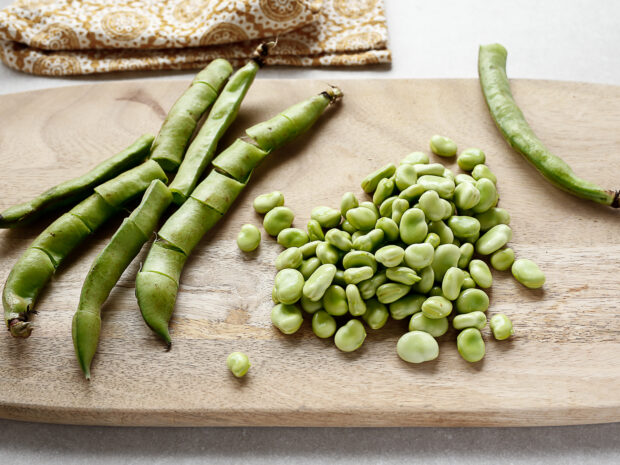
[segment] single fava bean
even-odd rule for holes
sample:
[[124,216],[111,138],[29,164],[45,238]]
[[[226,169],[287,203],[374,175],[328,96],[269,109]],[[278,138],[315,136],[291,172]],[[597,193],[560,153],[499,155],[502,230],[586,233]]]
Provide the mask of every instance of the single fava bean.
[[292,269],[296,269],[302,265],[303,257],[302,253],[300,249],[296,247],[292,247],[287,249],[280,253],[276,259],[275,264],[276,268],[278,271],[289,268]]
[[409,331],[422,331],[427,333],[436,338],[442,336],[448,331],[449,325],[448,319],[445,317],[437,319],[431,319],[427,317],[421,312],[420,312],[413,315],[410,320],[408,327]]
[[428,295],[432,297],[435,296],[442,296],[443,298],[443,292],[441,286],[433,286],[429,292]]
[[392,213],[391,218],[398,226],[400,223],[403,215],[409,208],[409,202],[404,199],[398,198],[393,202],[392,207]]
[[427,154],[423,152],[413,152],[404,157],[400,164],[428,164],[430,160]]
[[313,209],[311,213],[311,218],[315,220],[319,223],[321,227],[328,229],[337,227],[340,223],[341,217],[340,211],[329,207],[323,206],[318,206]]
[[361,186],[364,191],[369,194],[373,193],[376,190],[377,186],[381,179],[388,178],[392,176],[396,172],[396,167],[393,163],[389,163],[370,174],[362,181]]
[[456,238],[468,238],[474,236],[479,233],[480,229],[480,225],[477,219],[470,216],[451,216],[448,221],[448,225]]
[[454,267],[450,267],[446,272],[442,281],[442,293],[445,298],[449,300],[456,300],[460,294],[462,285],[465,277],[461,269]]
[[417,183],[400,192],[398,198],[404,199],[410,202],[415,202],[427,189]]
[[310,257],[310,258],[303,260],[301,264],[298,268],[305,280],[309,279],[312,274],[316,271],[321,264],[320,260],[316,257]]
[[340,250],[344,252],[349,252],[352,248],[352,242],[348,234],[344,231],[335,228],[331,228],[325,235],[325,241]]
[[300,328],[303,321],[303,317],[301,311],[294,305],[289,305],[281,303],[274,306],[271,312],[271,318],[272,324],[276,327],[283,333],[289,335],[295,333]]
[[[476,180],[472,177],[470,175],[461,173],[455,176],[455,182],[456,186],[457,186],[463,183],[470,183],[475,184]],[[456,189],[455,191],[455,196],[456,194]]]
[[360,291],[362,298],[367,300],[371,298],[376,295],[376,290],[382,285],[386,283],[387,279],[385,270],[382,270],[374,275],[373,277],[368,280],[359,283],[358,287]]
[[334,343],[338,349],[344,352],[351,352],[357,350],[363,343],[366,337],[366,332],[362,323],[356,319],[351,319],[344,325],[337,330],[334,339]]
[[424,315],[431,319],[437,319],[447,317],[452,311],[452,303],[446,298],[442,296],[431,296],[425,300],[421,308]]
[[486,156],[482,150],[475,148],[468,148],[460,153],[457,159],[457,163],[459,167],[465,171],[469,171],[473,170],[476,165],[484,164],[486,160]]
[[426,299],[426,295],[410,294],[403,297],[396,301],[389,304],[389,309],[391,317],[396,320],[401,320],[409,316],[421,311],[421,306]]
[[515,258],[515,254],[512,248],[503,248],[493,253],[490,258],[490,262],[493,267],[494,268],[499,271],[504,271],[509,269],[513,265]]
[[486,289],[491,287],[493,281],[491,272],[487,264],[481,260],[475,259],[469,263],[469,272],[472,278],[479,287],[483,289]]
[[398,300],[408,294],[411,288],[411,286],[406,285],[398,283],[387,283],[379,286],[376,291],[376,296],[379,301],[384,304],[389,304]]
[[439,196],[445,199],[451,199],[454,193],[455,187],[454,181],[440,176],[424,175],[419,177],[416,184],[422,186],[426,190],[433,190],[437,192]]
[[450,216],[451,210],[450,204],[445,200],[440,198],[436,191],[427,191],[419,198],[419,208],[424,212],[426,220],[438,221]]
[[276,290],[275,294],[278,301],[284,304],[293,304],[301,298],[304,285],[304,279],[302,274],[296,269],[287,269],[289,268],[280,270],[276,275],[275,280],[275,288]]
[[466,276],[461,287],[462,290],[468,289],[475,288],[476,285],[474,280],[468,275],[466,275]]
[[379,209],[380,217],[384,217],[391,218],[392,214],[392,205],[395,200],[399,198],[398,196],[391,196],[383,201],[379,207]]
[[235,377],[240,378],[244,376],[248,371],[251,365],[249,359],[247,355],[241,352],[232,352],[227,358],[226,363],[227,367]]
[[479,311],[475,311],[469,313],[456,315],[453,320],[453,327],[458,330],[469,328],[475,328],[481,330],[486,326],[487,320],[485,313]]
[[355,208],[359,206],[359,202],[355,196],[352,192],[346,192],[343,196],[341,200],[340,208],[341,216],[346,218],[346,213],[351,209]]
[[496,340],[503,340],[507,339],[514,334],[514,329],[511,321],[506,315],[502,314],[495,314],[490,320],[490,327]]
[[303,295],[310,300],[316,302],[321,300],[327,289],[332,283],[337,270],[336,266],[332,264],[323,264],[317,268],[317,269],[303,285]]
[[335,316],[340,316],[346,314],[348,311],[348,306],[346,298],[346,293],[344,288],[338,285],[333,284],[327,288],[323,297],[322,300],[323,307],[328,314]]
[[475,213],[481,213],[485,212],[491,208],[496,206],[499,198],[495,184],[490,180],[486,178],[482,178],[476,181],[476,187],[480,193],[480,198],[477,204],[471,209]]
[[428,333],[421,331],[411,331],[401,336],[397,343],[397,352],[400,358],[405,361],[411,363],[421,363],[436,359],[439,354],[439,347],[437,341]]
[[320,259],[323,264],[336,264],[340,259],[340,252],[337,248],[330,244],[326,242],[320,242],[316,248],[316,256]]
[[476,311],[486,312],[489,306],[489,299],[487,294],[482,290],[474,288],[470,288],[462,291],[456,301],[456,307],[458,312],[463,314],[466,313],[470,313]]
[[256,197],[253,203],[253,206],[256,212],[260,214],[264,214],[276,207],[284,205],[284,195],[279,191],[275,191],[270,193],[262,194]]
[[361,267],[355,267],[349,268],[344,271],[344,279],[346,284],[357,284],[363,281],[370,279],[374,275],[374,271],[372,267],[368,266],[363,266]]
[[372,200],[375,205],[380,205],[383,201],[391,196],[394,190],[395,184],[393,178],[383,178],[378,184],[373,196]]
[[279,206],[268,211],[263,220],[263,227],[268,234],[275,237],[283,230],[290,227],[294,219],[294,213],[287,207]]
[[318,241],[314,241],[306,243],[299,247],[300,250],[304,259],[307,259],[316,255],[316,250],[320,241],[316,240]]
[[497,178],[486,165],[482,164],[477,164],[473,169],[471,174],[474,179],[479,180],[483,178],[490,179],[495,185],[497,182]]
[[307,230],[310,241],[322,241],[325,239],[323,230],[319,222],[313,219],[310,219],[307,224]]
[[456,206],[459,210],[469,210],[475,207],[479,203],[480,199],[480,192],[473,183],[467,182],[462,182],[456,186],[453,199]]
[[309,242],[309,238],[306,232],[300,229],[296,228],[284,228],[277,236],[277,243],[287,248],[292,247],[300,247],[305,244]]
[[376,223],[375,227],[383,231],[385,239],[390,242],[396,241],[400,237],[399,228],[396,222],[390,218],[383,217],[378,219]]
[[461,331],[457,337],[457,349],[462,358],[467,361],[473,363],[481,361],[485,354],[485,344],[482,338],[482,336],[479,330],[475,328],[468,328]]
[[261,234],[259,230],[256,226],[249,224],[244,224],[241,228],[238,234],[236,241],[239,249],[245,252],[250,252],[254,250],[259,246],[261,239]]
[[429,223],[428,227],[428,231],[434,233],[438,235],[440,239],[440,244],[452,244],[454,239],[454,235],[451,229],[442,221],[434,221]]
[[[351,240],[355,243],[355,240],[360,237],[365,235],[365,232],[358,230],[351,234]],[[355,244],[354,246],[355,249]]]
[[462,269],[467,268],[473,256],[474,252],[474,247],[472,243],[466,242],[460,246],[460,257],[457,266]]
[[344,288],[347,284],[345,280],[344,274],[343,270],[338,269],[335,274],[334,277],[333,284],[335,284]]
[[403,242],[408,245],[416,243],[420,243],[425,239],[428,232],[428,225],[427,225],[424,213],[421,209],[415,208],[409,208],[402,216],[399,227],[400,237]]
[[373,275],[377,269],[377,265],[376,260],[373,254],[368,252],[362,251],[352,250],[343,257],[343,266],[345,270],[349,268],[358,267],[363,267],[368,266],[373,269]]
[[403,191],[408,187],[416,183],[417,179],[417,172],[415,166],[410,164],[402,164],[397,167],[395,172],[395,176],[394,180],[395,184],[399,191]]
[[372,252],[380,245],[384,238],[384,232],[380,229],[374,229],[366,234],[365,234],[358,237],[353,240],[353,247],[354,249],[368,252]]
[[377,219],[380,215],[379,214],[379,209],[377,205],[370,201],[362,201],[359,206],[365,208],[367,208],[373,211],[377,217]]
[[425,243],[431,244],[433,248],[434,248],[438,247],[441,243],[441,239],[440,239],[439,235],[433,232],[429,232],[424,240],[424,244]]
[[457,146],[455,142],[449,138],[443,136],[437,135],[433,135],[430,140],[430,147],[431,151],[437,155],[444,157],[452,157],[456,155],[457,151]]
[[510,224],[510,214],[504,209],[497,207],[493,207],[483,213],[475,215],[475,217],[480,223],[480,230],[484,232],[499,224]]
[[375,252],[375,257],[376,261],[380,263],[386,267],[394,267],[399,265],[402,263],[405,253],[404,249],[396,245],[388,245],[383,247],[382,247]]
[[337,325],[335,319],[329,314],[324,310],[320,310],[313,314],[312,321],[312,328],[313,332],[317,337],[322,338],[328,338],[332,336],[336,331]]
[[443,164],[437,163],[431,164],[422,164],[414,165],[414,168],[416,171],[417,176],[430,175],[439,176],[443,176],[445,168]]
[[355,229],[364,231],[368,231],[374,228],[378,218],[377,214],[372,210],[368,208],[362,207],[354,207],[349,210],[346,215],[347,220]]
[[535,263],[528,259],[516,259],[511,267],[511,271],[516,280],[525,286],[531,289],[536,289],[542,287],[545,282],[545,275]]
[[389,313],[386,306],[384,304],[373,298],[366,302],[367,310],[362,317],[363,319],[371,329],[376,330],[382,328],[386,323],[389,317]]
[[482,235],[475,243],[476,252],[482,255],[489,255],[505,246],[512,238],[512,231],[510,227],[501,223],[500,225],[495,226]]
[[367,309],[366,302],[362,298],[359,288],[354,284],[347,284],[345,291],[348,305],[349,313],[353,316],[361,316],[365,314]]
[[432,265],[436,281],[440,282],[442,281],[447,270],[452,267],[457,267],[461,252],[458,246],[451,244],[442,244],[435,249],[433,262]]
[[431,265],[434,257],[435,249],[430,243],[421,243],[417,244],[410,244],[405,250],[404,257],[404,261],[406,265],[415,270],[419,270]]
[[423,294],[427,293],[432,289],[434,282],[434,272],[431,265],[418,271],[418,274],[420,278],[418,282],[413,285],[412,289],[416,292]]
[[309,299],[304,295],[303,294],[300,300],[300,302],[301,306],[304,311],[310,314],[313,314],[319,310],[322,309],[322,304],[321,300],[315,301],[317,302],[312,301]]
[[353,227],[349,221],[345,219],[341,224],[340,227],[342,230],[350,234],[351,235],[358,231],[357,229]]
[[389,268],[386,271],[386,275],[389,280],[399,283],[407,285],[412,285],[421,280],[415,271],[410,268],[402,266],[395,267]]

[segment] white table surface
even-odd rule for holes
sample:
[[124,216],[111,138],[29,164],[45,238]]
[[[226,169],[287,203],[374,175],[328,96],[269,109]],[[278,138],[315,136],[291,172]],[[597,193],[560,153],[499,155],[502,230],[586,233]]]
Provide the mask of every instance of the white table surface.
[[[543,428],[468,429],[450,428],[329,429],[323,428],[118,428],[47,425],[0,420],[0,464],[103,464],[122,463],[307,464],[313,463],[386,464],[614,464],[620,463],[620,424]],[[393,65],[364,69],[312,69],[274,68],[261,71],[259,78],[313,78],[326,80],[340,78],[476,78],[477,46],[482,43],[499,42],[509,49],[508,70],[510,77],[594,82],[620,85],[620,3],[616,0],[514,0],[510,1],[470,0],[386,0]],[[190,79],[192,72],[122,73],[76,78],[43,78],[20,73],[0,65],[0,94],[101,81],[131,79]],[[0,0],[0,8],[8,5],[11,0]]]

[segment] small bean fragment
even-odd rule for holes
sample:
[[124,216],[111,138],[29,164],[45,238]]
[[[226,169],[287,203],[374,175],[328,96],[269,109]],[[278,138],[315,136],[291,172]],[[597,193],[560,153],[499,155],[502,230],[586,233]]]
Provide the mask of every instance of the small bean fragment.
[[371,329],[376,330],[382,328],[386,323],[389,317],[389,313],[385,305],[377,300],[373,298],[366,302],[367,309],[362,317],[363,319]]
[[279,191],[272,191],[274,192],[259,195],[254,199],[253,206],[256,212],[260,214],[264,214],[276,207],[284,205],[284,195]]
[[420,243],[425,239],[428,232],[428,225],[427,225],[424,213],[421,209],[415,208],[409,208],[402,216],[399,227],[400,237],[405,244],[409,244]]
[[433,190],[437,192],[439,196],[445,199],[451,199],[453,196],[455,188],[455,182],[449,179],[439,176],[428,175],[424,175],[419,177],[416,185],[420,185],[426,190]]
[[320,299],[316,302],[312,301],[304,295],[301,296],[300,302],[302,309],[306,312],[310,314],[312,314],[321,309],[322,309],[322,303]]
[[247,355],[241,352],[233,352],[228,355],[226,362],[228,368],[235,377],[240,378],[244,376],[248,371],[251,365],[249,359]]
[[366,303],[362,298],[359,288],[354,284],[347,284],[345,291],[348,305],[349,313],[353,316],[360,316],[366,314],[367,307]]
[[504,314],[495,314],[490,320],[490,327],[496,340],[503,340],[507,339],[514,334],[514,329],[511,320]]
[[284,304],[293,304],[301,298],[305,282],[302,274],[298,270],[286,268],[279,271],[276,275],[274,284],[276,291],[275,293],[278,301]]
[[474,179],[478,180],[484,178],[491,180],[495,185],[497,182],[497,178],[486,165],[482,164],[477,164],[473,169],[471,174]]
[[485,356],[485,344],[479,330],[475,328],[467,328],[457,335],[457,348],[459,353],[463,359],[469,362],[478,362]]
[[347,352],[351,352],[357,350],[363,343],[366,337],[366,332],[362,323],[356,319],[351,319],[344,325],[337,330],[334,339],[336,347],[342,351]]
[[422,331],[427,333],[436,338],[445,334],[449,328],[449,323],[446,317],[435,319],[428,318],[421,312],[414,314],[411,318],[408,327],[409,331]]
[[391,218],[397,225],[400,224],[403,215],[409,208],[409,202],[404,199],[398,198],[393,202],[392,207],[392,213]]
[[489,306],[489,299],[487,294],[482,289],[470,288],[462,291],[456,301],[456,308],[459,313],[468,313],[476,311],[486,312]]
[[492,284],[492,275],[490,270],[487,264],[481,260],[477,259],[473,259],[469,264],[469,272],[472,278],[479,287],[485,289],[490,288]]
[[431,319],[437,319],[447,317],[452,311],[452,303],[448,299],[443,296],[431,296],[426,299],[421,308],[424,315]]
[[261,234],[258,228],[251,224],[244,224],[241,228],[238,234],[236,241],[239,249],[245,252],[250,252],[254,250],[259,246],[261,238]]
[[485,163],[486,159],[484,152],[482,150],[475,148],[468,148],[460,153],[457,159],[457,163],[462,170],[467,171],[471,171],[477,165]]
[[388,279],[394,282],[400,283],[408,285],[412,285],[421,280],[421,279],[413,269],[407,267],[401,266],[389,268],[386,271],[386,275]]
[[410,331],[399,338],[397,345],[397,352],[400,358],[405,361],[411,363],[420,363],[436,359],[439,354],[439,347],[437,341],[428,333],[420,331]]
[[453,320],[453,327],[458,330],[469,328],[475,328],[481,330],[486,326],[487,320],[485,313],[479,311],[475,311],[469,313],[456,315]]
[[394,181],[398,190],[403,191],[408,187],[416,183],[417,179],[417,172],[415,166],[410,164],[402,164],[397,167],[395,174]]
[[362,207],[354,207],[349,210],[346,215],[347,220],[355,229],[364,231],[368,231],[374,228],[378,218],[378,215],[372,210],[368,208]]
[[370,252],[374,251],[381,243],[384,238],[384,232],[380,229],[374,229],[368,233],[358,237],[353,240],[353,249],[360,250]]
[[317,337],[322,338],[327,338],[332,336],[336,331],[337,325],[335,319],[329,314],[324,310],[320,310],[313,314],[312,321],[312,328],[313,332]]
[[437,155],[444,157],[451,157],[456,155],[457,151],[457,146],[455,142],[449,138],[443,136],[437,135],[433,135],[430,140],[430,147],[431,151]]
[[515,258],[515,254],[513,249],[509,248],[503,248],[491,254],[490,261],[491,265],[498,271],[504,271],[508,269],[513,265]]
[[477,252],[482,255],[489,255],[503,247],[512,239],[512,230],[508,225],[500,224],[495,226],[482,235],[476,242],[475,247]]
[[444,165],[437,163],[431,164],[422,164],[414,165],[416,172],[417,176],[430,175],[439,176],[443,176],[445,169]]
[[281,303],[274,306],[271,312],[271,318],[272,324],[278,328],[283,333],[289,335],[295,333],[301,326],[303,319],[301,312],[295,305],[290,305]]
[[410,294],[395,301],[389,304],[389,309],[391,317],[396,320],[401,320],[409,316],[421,311],[421,306],[426,299],[426,295]]
[[301,264],[298,268],[305,280],[309,279],[312,274],[316,271],[321,264],[321,261],[316,257],[310,257],[309,259],[303,260]]
[[454,267],[450,267],[446,272],[442,281],[442,293],[445,298],[449,300],[456,300],[460,293],[463,282],[465,277],[461,269]]
[[429,163],[429,158],[427,154],[423,152],[412,152],[405,157],[400,163],[403,164],[425,164]]
[[323,264],[317,268],[317,269],[304,284],[303,289],[303,295],[305,296],[310,300],[316,302],[322,299],[328,287],[331,285],[337,270],[336,266],[332,264]]
[[396,241],[399,237],[399,228],[396,222],[390,218],[383,217],[378,219],[375,226],[376,228],[381,230],[384,232],[384,236],[386,240],[391,242]]
[[486,178],[482,178],[476,181],[476,187],[480,193],[480,198],[478,203],[471,209],[475,213],[481,213],[485,212],[491,208],[496,206],[499,198],[495,185],[492,181]]
[[392,176],[396,172],[396,167],[393,163],[389,163],[370,174],[362,181],[361,186],[364,191],[369,194],[373,193],[376,190],[377,186],[381,179],[388,178]]
[[428,243],[432,245],[433,249],[439,246],[441,242],[440,236],[433,232],[429,232],[424,240],[424,243]]
[[435,276],[435,280],[439,282],[443,280],[444,275],[449,268],[458,266],[458,262],[460,258],[460,248],[452,244],[442,244],[435,249],[434,257],[432,265]]
[[322,299],[323,307],[328,314],[335,316],[345,315],[348,311],[348,306],[346,298],[346,292],[344,288],[338,285],[333,284],[328,287]]
[[357,284],[363,281],[370,279],[374,274],[374,269],[369,266],[364,266],[360,267],[355,267],[349,268],[344,271],[344,279],[347,284]]
[[390,282],[379,286],[376,291],[376,296],[379,301],[384,304],[388,304],[396,301],[408,294],[411,288],[412,287],[404,284]]
[[316,240],[316,241],[309,242],[299,247],[299,248],[302,253],[303,258],[306,259],[312,257],[316,255],[316,249],[318,245],[321,241]]
[[307,224],[307,228],[308,234],[310,241],[322,241],[325,239],[323,230],[320,224],[317,220],[310,219]]
[[289,268],[294,269],[298,268],[302,264],[303,258],[302,251],[296,247],[292,247],[287,249],[280,253],[276,259],[275,264],[276,268],[278,271]]
[[266,232],[275,238],[282,230],[290,227],[294,218],[294,213],[288,207],[278,206],[267,212],[263,220],[263,226]]
[[376,261],[382,264],[386,267],[394,267],[399,265],[402,263],[405,253],[404,249],[396,245],[388,245],[383,247],[382,247],[375,252],[375,257]]
[[536,289],[542,287],[545,282],[545,275],[535,263],[528,259],[516,259],[511,267],[511,271],[516,280],[525,286],[531,289]]
[[355,196],[352,192],[346,192],[343,196],[341,200],[340,208],[341,216],[346,218],[346,213],[351,209],[359,206],[359,202]]
[[327,229],[337,227],[340,223],[341,218],[340,211],[329,207],[323,206],[318,206],[313,209],[311,213],[311,218],[317,221],[320,225],[322,227]]
[[443,298],[443,292],[441,286],[433,286],[429,292],[429,296],[442,296]]
[[480,223],[480,230],[484,232],[499,224],[510,224],[510,214],[504,209],[498,207],[494,207],[482,213],[475,215],[475,217]]
[[336,228],[331,228],[325,235],[325,239],[327,243],[331,245],[344,252],[349,252],[352,248],[352,242],[349,235],[344,231],[340,230]]
[[432,264],[435,252],[434,248],[430,243],[411,244],[405,249],[404,258],[405,263],[410,267],[417,270],[430,266]]
[[387,279],[385,270],[382,270],[374,275],[373,277],[368,280],[359,283],[358,287],[360,291],[362,298],[367,300],[371,298],[376,295],[376,290],[382,285],[386,283]]
[[474,252],[474,247],[472,243],[466,242],[460,246],[460,257],[457,266],[462,269],[467,268],[473,256]]
[[432,289],[434,282],[434,272],[432,266],[428,266],[420,270],[418,274],[420,277],[420,281],[419,281],[413,285],[413,290],[417,292],[426,294]]
[[456,207],[460,210],[469,210],[475,207],[479,203],[480,199],[480,192],[473,183],[469,182],[462,182],[456,186],[454,194],[454,200]]
[[277,238],[277,243],[287,248],[292,247],[300,247],[305,244],[309,242],[309,238],[307,233],[301,229],[295,228],[286,228],[278,233]]
[[320,259],[323,264],[336,264],[340,259],[340,252],[337,248],[330,244],[326,242],[321,242],[317,245],[316,252],[316,256]]
[[372,267],[374,273],[377,269],[377,265],[376,260],[373,254],[368,252],[362,251],[352,250],[346,254],[343,258],[343,266],[345,270],[349,268],[356,267],[363,267],[367,266]]

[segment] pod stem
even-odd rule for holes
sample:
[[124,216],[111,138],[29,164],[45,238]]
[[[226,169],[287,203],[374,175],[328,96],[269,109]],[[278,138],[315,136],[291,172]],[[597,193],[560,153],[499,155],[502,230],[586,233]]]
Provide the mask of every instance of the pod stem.
[[259,45],[254,51],[251,57],[252,60],[256,62],[259,67],[263,67],[265,63],[264,60],[269,54],[270,50],[277,45],[277,39],[274,41],[264,42]]
[[610,205],[611,207],[616,208],[620,208],[620,190],[618,191],[608,190],[610,191],[608,191],[610,195],[613,195],[613,199]]
[[343,93],[340,88],[336,86],[330,85],[330,87],[328,90],[321,92],[321,96],[322,95],[327,98],[330,102],[330,104],[334,104],[335,103],[343,97]]
[[9,320],[8,324],[8,328],[10,332],[13,337],[22,338],[27,338],[30,336],[33,329],[33,326],[31,322],[26,321],[16,318]]

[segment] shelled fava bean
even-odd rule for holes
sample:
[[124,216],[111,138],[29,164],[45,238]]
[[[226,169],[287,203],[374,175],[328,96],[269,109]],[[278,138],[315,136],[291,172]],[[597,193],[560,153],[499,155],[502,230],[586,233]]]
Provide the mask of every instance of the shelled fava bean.
[[[477,362],[485,356],[485,344],[481,331],[486,328],[489,297],[485,290],[491,287],[493,280],[486,258],[495,270],[511,270],[514,277],[526,287],[535,288],[544,285],[545,276],[534,262],[524,259],[515,260],[514,251],[506,245],[512,238],[509,213],[498,206],[497,178],[485,163],[486,156],[480,149],[468,148],[458,156],[458,166],[472,174],[456,174],[439,163],[430,163],[429,156],[421,152],[412,152],[397,165],[390,163],[369,174],[361,183],[362,190],[372,198],[372,202],[359,200],[352,192],[344,193],[339,208],[319,206],[312,210],[306,231],[291,227],[294,214],[285,207],[279,195],[272,195],[268,203],[263,195],[256,200],[262,212],[268,209],[264,224],[269,235],[277,235],[277,241],[286,248],[276,259],[277,274],[272,295],[275,304],[271,316],[273,324],[285,334],[292,334],[301,326],[304,314],[311,315],[313,333],[320,338],[334,338],[335,346],[346,352],[357,350],[366,339],[366,329],[376,330],[384,326],[389,319],[406,320],[408,331],[398,340],[397,353],[406,362],[419,363],[435,359],[440,353],[436,339],[446,334],[451,326],[458,332],[457,349],[465,361]],[[503,340],[514,334],[512,322],[505,314],[497,314],[490,319],[490,329],[496,339]],[[433,136],[430,145],[433,152],[444,157],[454,156],[458,149],[452,140],[442,136]]]

